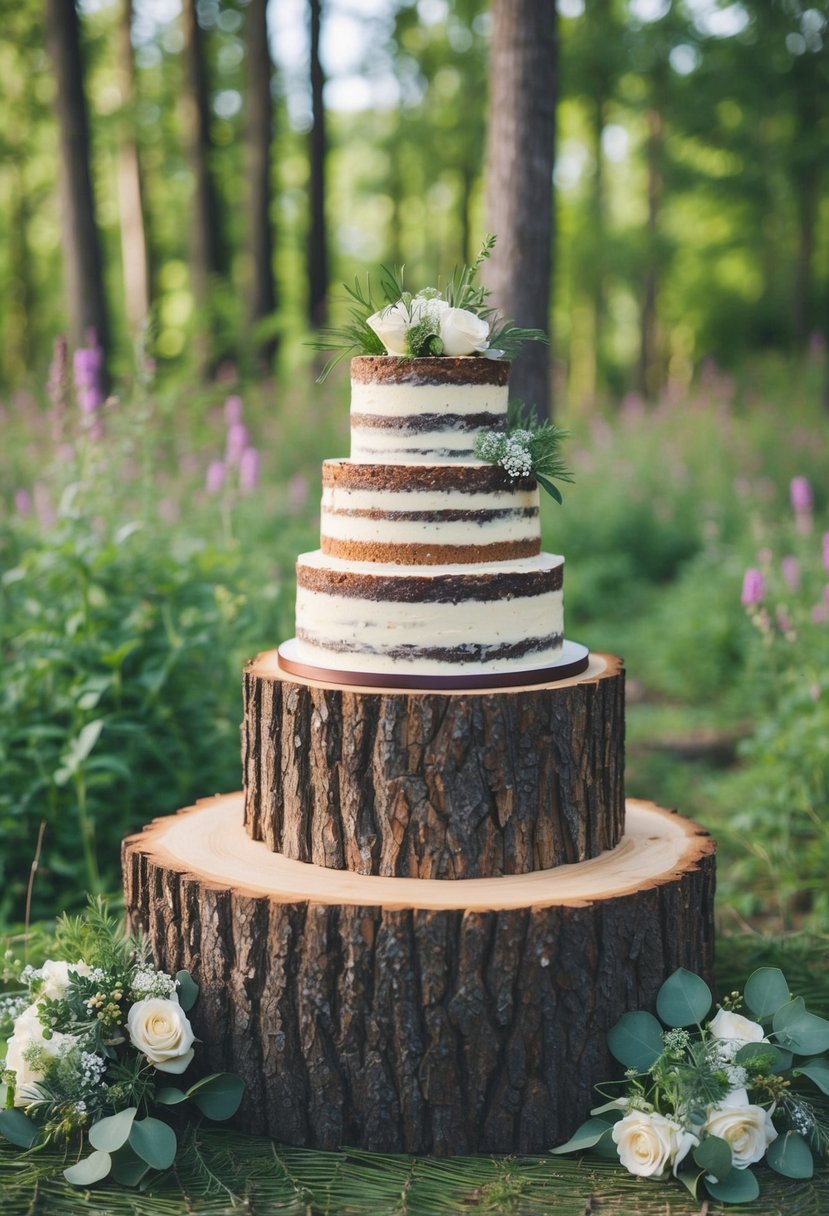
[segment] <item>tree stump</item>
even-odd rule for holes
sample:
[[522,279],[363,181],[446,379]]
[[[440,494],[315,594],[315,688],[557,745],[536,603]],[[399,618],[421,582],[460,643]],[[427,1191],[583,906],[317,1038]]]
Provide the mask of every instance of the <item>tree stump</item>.
[[624,668],[619,658],[593,654],[585,674],[546,685],[481,691],[391,691],[328,685],[281,672],[275,652],[266,652],[245,669],[242,740],[246,828],[251,837],[292,859],[367,874],[453,880],[522,873],[590,859],[617,844],[624,829]]
[[135,926],[145,930],[158,965],[170,972],[186,966],[202,988],[192,1017],[206,1067],[239,1073],[248,1085],[241,1118],[245,1128],[296,1145],[443,1154],[541,1152],[570,1134],[594,1101],[593,1084],[614,1074],[604,1035],[624,1011],[652,1004],[663,980],[679,965],[711,978],[714,843],[700,827],[647,803],[628,801],[626,833],[616,848],[590,860],[545,871],[456,882],[357,874],[294,861],[251,839],[243,827],[243,794],[209,799],[178,815],[159,820],[124,843],[125,900]]

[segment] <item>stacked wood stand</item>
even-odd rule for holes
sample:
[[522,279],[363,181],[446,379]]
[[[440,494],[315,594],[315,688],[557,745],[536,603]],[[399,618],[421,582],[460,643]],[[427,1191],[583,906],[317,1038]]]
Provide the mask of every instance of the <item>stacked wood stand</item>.
[[594,1102],[593,1084],[614,1074],[604,1035],[626,1010],[651,1005],[661,982],[679,966],[710,976],[713,932],[714,843],[695,823],[623,795],[624,673],[619,659],[593,654],[584,675],[534,687],[436,692],[336,686],[284,674],[273,651],[252,662],[245,671],[244,793],[208,799],[129,838],[124,847],[125,896],[134,923],[148,934],[158,965],[171,972],[186,966],[202,987],[193,1018],[205,1067],[236,1072],[247,1081],[243,1125],[291,1144],[421,1153],[538,1153],[569,1136]]

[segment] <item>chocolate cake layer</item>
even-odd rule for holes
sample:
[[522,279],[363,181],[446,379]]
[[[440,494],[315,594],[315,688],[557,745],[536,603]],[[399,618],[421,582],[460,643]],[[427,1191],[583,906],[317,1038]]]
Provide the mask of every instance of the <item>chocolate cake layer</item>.
[[408,359],[395,356],[359,356],[351,359],[351,379],[354,384],[380,384],[437,385],[456,384],[462,386],[486,384],[501,386],[507,386],[511,365],[509,361],[470,356]]
[[408,565],[436,565],[452,563],[473,563],[510,561],[532,556],[540,553],[540,539],[474,545],[464,545],[417,543],[389,543],[348,540],[338,540],[323,536],[321,544],[322,552],[351,561],[362,561]]

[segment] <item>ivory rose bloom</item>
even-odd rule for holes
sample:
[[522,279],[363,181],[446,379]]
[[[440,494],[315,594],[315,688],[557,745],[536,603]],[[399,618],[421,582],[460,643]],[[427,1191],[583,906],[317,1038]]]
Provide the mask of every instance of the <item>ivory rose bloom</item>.
[[440,335],[446,356],[463,356],[486,350],[489,338],[489,324],[470,311],[458,308],[447,308],[440,316]]
[[15,1086],[14,1105],[20,1107],[28,1106],[35,1096],[29,1088],[43,1079],[44,1072],[27,1058],[31,1049],[55,1059],[75,1045],[76,1041],[72,1035],[55,1032],[47,1040],[44,1036],[44,1027],[39,1018],[39,1007],[36,1003],[27,1007],[14,1021],[13,1032],[7,1042],[6,1069],[15,1073]]
[[722,1057],[733,1060],[740,1048],[748,1043],[767,1041],[762,1026],[736,1013],[721,1009],[709,1023],[710,1031],[714,1037],[721,1041],[720,1050]]
[[178,1074],[185,1070],[194,1056],[193,1044],[195,1037],[189,1022],[177,1001],[159,998],[149,998],[138,1002],[130,1008],[127,1019],[127,1030],[132,1044],[160,1071]]
[[743,1088],[733,1090],[708,1116],[704,1130],[727,1141],[732,1150],[732,1165],[741,1170],[761,1160],[768,1146],[778,1135],[773,1125],[770,1111],[749,1103],[747,1091]]
[[412,326],[417,324],[427,316],[431,317],[436,334],[440,329],[440,319],[449,309],[449,305],[442,299],[438,297],[415,296],[408,307],[402,300],[370,316],[366,323],[378,336],[390,355],[405,356],[411,354],[407,342],[407,333]]
[[53,999],[62,999],[67,993],[70,982],[70,973],[75,973],[83,977],[90,974],[91,969],[85,962],[69,963],[62,960],[46,960],[39,970],[43,977],[43,984],[40,990],[40,995]]
[[634,1110],[613,1125],[611,1135],[617,1147],[620,1162],[630,1173],[644,1177],[662,1177],[672,1168],[676,1168],[691,1149],[699,1143],[698,1137],[682,1128],[679,1124],[655,1112]]

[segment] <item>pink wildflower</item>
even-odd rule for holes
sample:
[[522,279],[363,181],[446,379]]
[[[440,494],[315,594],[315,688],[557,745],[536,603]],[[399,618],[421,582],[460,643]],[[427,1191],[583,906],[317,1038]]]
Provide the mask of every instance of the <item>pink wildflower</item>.
[[209,464],[206,475],[206,489],[209,494],[216,494],[221,490],[224,484],[226,473],[226,467],[223,461],[214,460]]
[[246,425],[236,422],[228,428],[225,460],[228,465],[235,465],[239,463],[242,454],[249,444],[249,433]]
[[240,396],[234,394],[227,397],[224,404],[224,415],[228,427],[241,423],[243,412],[243,403]]
[[829,532],[823,534],[822,543],[822,563],[825,570],[829,571]]
[[15,509],[19,515],[24,516],[31,514],[33,507],[31,495],[26,489],[21,488],[16,491],[14,497]]
[[256,488],[259,481],[261,461],[259,452],[255,447],[248,447],[242,453],[239,459],[239,479],[240,489],[244,494],[252,493]]
[[758,604],[763,600],[765,592],[765,586],[762,573],[757,568],[749,568],[745,571],[742,588],[741,602],[744,607],[748,607]]
[[790,499],[793,510],[798,515],[811,512],[813,505],[813,495],[809,480],[804,476],[795,476],[790,483]]
[[798,590],[800,586],[800,571],[798,559],[790,555],[783,557],[781,564],[782,576],[787,586],[792,590]]

